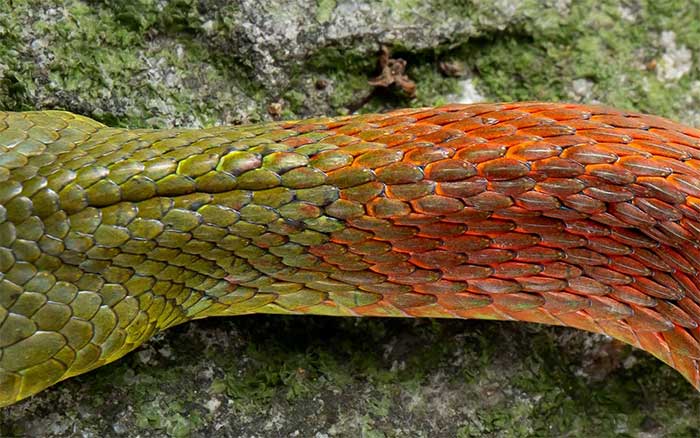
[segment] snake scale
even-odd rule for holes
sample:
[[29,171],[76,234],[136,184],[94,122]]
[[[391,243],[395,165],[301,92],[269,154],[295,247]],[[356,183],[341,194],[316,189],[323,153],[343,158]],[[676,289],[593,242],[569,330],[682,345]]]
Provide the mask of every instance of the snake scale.
[[0,406],[12,404],[60,381],[118,359],[159,331],[195,318],[262,313],[356,316],[463,318],[514,320],[567,326],[608,335],[649,352],[676,369],[698,389],[700,382],[700,131],[659,117],[588,105],[527,102],[459,105],[398,110],[387,113],[199,129],[124,129],[107,127],[90,119],[63,111],[0,112]]

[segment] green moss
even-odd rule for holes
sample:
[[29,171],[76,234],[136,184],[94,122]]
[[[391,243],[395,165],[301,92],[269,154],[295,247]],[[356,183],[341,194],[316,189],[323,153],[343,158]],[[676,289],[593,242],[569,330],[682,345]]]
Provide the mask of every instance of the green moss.
[[331,17],[336,6],[336,0],[318,0],[317,4],[316,19],[319,23],[324,23],[329,21]]

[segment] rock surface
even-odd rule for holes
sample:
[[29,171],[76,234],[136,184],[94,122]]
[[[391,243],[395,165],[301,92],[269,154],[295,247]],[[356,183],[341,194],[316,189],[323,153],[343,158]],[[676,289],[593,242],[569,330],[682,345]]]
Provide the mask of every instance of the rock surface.
[[[25,0],[0,0],[0,110],[60,108],[88,115],[111,125],[137,127],[196,126],[382,110],[395,107],[479,100],[566,100],[596,102],[662,115],[700,126],[700,27],[700,6],[683,1],[455,0],[299,0],[280,2],[201,0]],[[321,438],[335,436],[696,436],[700,434],[700,397],[679,375],[650,356],[600,336],[565,329],[521,324],[475,321],[354,320],[317,317],[253,316],[199,321],[174,328],[118,362],[60,384],[35,397],[0,411],[0,436],[202,436],[305,436]],[[381,45],[406,62],[406,76],[415,83],[415,98],[403,87],[371,87],[368,80],[379,75],[378,60]]]

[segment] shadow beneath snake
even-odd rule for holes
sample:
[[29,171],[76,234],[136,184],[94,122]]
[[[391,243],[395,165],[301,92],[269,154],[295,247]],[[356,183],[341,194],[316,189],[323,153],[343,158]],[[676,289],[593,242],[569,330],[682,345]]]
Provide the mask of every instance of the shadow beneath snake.
[[409,430],[411,435],[470,436],[511,433],[540,436],[604,436],[617,433],[687,436],[700,436],[700,397],[678,373],[645,353],[605,337],[565,328],[506,322],[257,315],[199,320],[170,329],[116,363],[61,383],[39,395],[0,411],[0,436],[40,435],[45,436],[85,435],[88,431],[100,436],[290,436],[321,436],[328,431],[344,436],[373,432],[396,435]]

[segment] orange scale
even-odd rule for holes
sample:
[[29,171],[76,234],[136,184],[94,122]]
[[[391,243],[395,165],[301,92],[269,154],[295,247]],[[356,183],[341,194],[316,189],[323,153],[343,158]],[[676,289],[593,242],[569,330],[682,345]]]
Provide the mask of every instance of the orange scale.
[[507,147],[501,144],[487,142],[485,143],[479,143],[467,146],[457,150],[457,151],[453,158],[466,161],[473,164],[477,164],[504,157],[507,151]]
[[[549,126],[554,126],[556,122],[555,120],[539,117],[528,115],[529,116],[522,117],[505,122],[510,126],[514,127],[520,131],[526,128],[540,127]],[[534,132],[525,134],[525,133],[520,132],[521,135],[532,135],[530,136],[540,137],[540,135]]]
[[374,234],[376,239],[392,241],[397,240],[401,240],[413,237],[418,233],[418,229],[416,227],[408,226],[387,226],[374,230]]
[[341,127],[333,129],[336,134],[352,136],[365,131],[374,130],[375,126],[370,124],[358,121],[354,121]]
[[415,140],[415,136],[410,134],[394,133],[387,133],[374,138],[373,137],[372,141],[383,144],[387,145],[389,147],[395,147]]
[[560,147],[562,146],[553,145],[552,143],[543,141],[540,137],[529,135],[518,134],[510,135],[498,138],[498,143],[507,147],[510,149],[515,147],[518,145],[525,143],[529,144],[534,143],[540,143],[547,144],[551,145],[555,147]]
[[649,267],[660,271],[673,272],[674,270],[671,266],[666,263],[662,258],[660,258],[656,252],[653,252],[645,248],[635,248],[631,256],[638,261]]
[[530,292],[537,292],[541,293],[550,292],[556,292],[563,291],[567,286],[567,282],[561,279],[542,276],[531,276],[529,277],[519,277],[514,279],[520,284],[523,291]]
[[692,329],[698,327],[698,323],[681,308],[669,302],[663,301],[659,301],[656,307],[659,313],[673,322],[677,325],[688,329]]
[[659,255],[668,265],[673,267],[687,274],[695,276],[697,273],[697,269],[691,262],[678,252],[670,248],[665,248],[664,251],[660,251]]
[[593,164],[586,166],[585,170],[587,174],[599,179],[608,183],[619,185],[625,185],[634,183],[636,180],[636,175],[632,172],[619,165],[605,164]]
[[513,251],[505,249],[491,248],[481,250],[472,252],[468,254],[470,264],[471,263],[489,265],[510,261],[515,259],[516,253]]
[[563,135],[555,137],[549,137],[546,141],[552,144],[565,148],[577,146],[594,144],[595,140],[589,138],[582,135],[576,134],[571,135]]
[[521,291],[520,285],[514,281],[492,278],[487,278],[485,279],[477,279],[468,281],[468,285],[467,289],[471,292],[478,293],[495,294],[516,293]]
[[451,197],[456,197],[465,198],[474,196],[486,190],[488,183],[486,179],[479,177],[460,180],[462,181],[452,181],[438,182],[435,188],[435,194]]
[[435,271],[420,269],[418,269],[413,272],[409,274],[393,275],[392,274],[388,275],[389,281],[399,284],[410,285],[416,284],[431,283],[436,281],[441,278],[441,274]]
[[602,296],[610,293],[612,289],[611,287],[589,277],[581,276],[567,280],[567,287],[565,291],[576,293],[588,296]]
[[454,237],[448,236],[443,242],[441,248],[450,251],[467,253],[487,248],[490,244],[490,239],[480,236],[459,235]]
[[662,361],[673,366],[673,358],[668,344],[663,337],[661,332],[640,331],[636,331],[637,337],[643,350],[647,351]]
[[465,136],[464,132],[457,129],[444,128],[440,130],[432,132],[432,133],[417,137],[415,141],[437,144],[435,145],[443,144],[443,145],[451,140],[460,138]]
[[656,248],[659,243],[655,241],[637,230],[622,228],[615,228],[611,230],[611,237],[616,240],[633,247],[648,248]]
[[652,271],[648,267],[641,263],[639,261],[629,257],[618,257],[614,256],[610,258],[610,264],[608,265],[610,268],[623,273],[636,276],[646,276],[651,275]]
[[619,128],[627,128],[645,130],[649,128],[640,118],[606,114],[601,115],[593,115],[591,118],[592,121],[596,121],[602,123]]
[[530,167],[527,163],[517,160],[509,158],[499,158],[480,163],[477,167],[479,174],[491,180],[506,180],[518,178],[527,175],[530,171]]
[[[461,111],[452,111],[450,112],[443,112],[432,116],[427,118],[421,119],[421,123],[425,123],[434,125],[438,125],[442,126],[461,121],[473,117],[473,113],[469,112]],[[441,110],[443,108],[437,108]]]
[[489,234],[491,241],[491,247],[501,249],[517,250],[534,246],[539,244],[541,240],[539,236],[532,234],[528,234],[513,232],[506,232],[508,233],[493,234]]
[[[542,216],[541,212],[529,210],[516,206],[511,206],[506,208],[500,209],[492,213],[490,217],[494,219],[501,219],[513,221],[517,224],[519,222],[530,219],[536,219],[540,218],[547,219]],[[522,232],[522,229],[517,230]]]
[[544,308],[533,308],[531,309],[518,311],[508,310],[503,310],[512,318],[516,320],[521,321],[551,325],[562,325],[562,322],[552,315]]
[[687,175],[671,174],[667,179],[668,182],[673,185],[676,189],[681,191],[691,196],[700,197],[700,178],[692,176]]
[[444,128],[441,126],[427,123],[423,122],[414,123],[398,129],[397,132],[404,134],[409,134],[413,135],[417,137],[429,134]]
[[579,110],[560,107],[562,108],[558,108],[546,109],[542,111],[537,112],[536,114],[541,117],[550,118],[559,121],[566,121],[569,125],[569,121],[581,119],[587,119],[591,117],[591,113],[587,111],[583,111]]
[[461,318],[465,316],[461,312],[476,309],[482,309],[491,305],[492,301],[490,296],[473,294],[466,292],[460,292],[458,293],[441,295],[437,295],[439,305],[451,312],[457,312]]
[[700,326],[700,304],[697,303],[690,297],[687,296],[678,301],[678,306],[685,311],[696,324],[694,327],[688,327],[694,329]]
[[411,213],[405,216],[394,218],[392,220],[393,224],[399,226],[403,225],[412,226],[416,225],[429,224],[441,221],[439,217],[430,216],[417,213]]
[[467,233],[479,235],[488,234],[492,241],[492,243],[495,243],[497,239],[503,239],[504,237],[497,233],[504,233],[512,231],[515,229],[515,223],[507,220],[497,220],[470,221],[468,224],[468,228]]
[[440,295],[444,294],[447,295],[451,295],[466,291],[467,287],[466,282],[456,281],[451,281],[444,278],[444,277],[439,280],[431,283],[419,284],[413,285],[413,289],[417,292],[424,293],[429,293],[438,295],[438,300],[441,301]]
[[605,237],[589,237],[587,247],[592,250],[609,256],[623,256],[633,253],[631,248],[612,239]]
[[[678,246],[685,244],[696,244],[694,235],[677,223],[670,221],[662,221],[657,225],[660,232],[658,239],[659,241]],[[656,227],[649,230],[650,234],[656,230]]]
[[453,223],[439,222],[435,223],[420,225],[418,235],[422,237],[435,238],[449,238],[455,236],[459,236],[465,233],[467,226],[463,224]]
[[614,338],[641,349],[640,343],[634,331],[625,322],[617,320],[600,320],[596,322],[602,328],[604,333]]
[[507,312],[514,311],[526,311],[541,307],[545,304],[545,300],[541,296],[527,293],[507,293],[503,294],[492,294],[493,305]]
[[487,118],[495,120],[499,122],[504,122],[530,116],[530,113],[528,112],[517,110],[502,110],[498,111],[494,111],[482,114],[481,116]]
[[[453,129],[461,131],[465,133],[470,133],[475,130],[483,128],[489,126],[489,123],[493,124],[495,122],[490,120],[490,122],[479,117],[474,117],[463,120],[445,125],[444,124],[443,128],[448,129]],[[468,134],[473,137],[478,137],[471,134]]]
[[579,220],[566,223],[565,226],[566,231],[573,234],[585,236],[589,238],[592,237],[604,237],[610,235],[610,229],[600,224],[590,220]]
[[456,137],[444,142],[438,145],[443,148],[447,148],[450,152],[449,156],[454,155],[455,151],[464,148],[468,146],[472,146],[482,144],[488,142],[484,139],[479,137],[459,136],[461,137]]
[[408,316],[405,312],[391,304],[388,300],[382,300],[377,303],[360,307],[356,307],[352,309],[355,313],[361,316],[390,317],[403,317]]
[[562,248],[560,249],[580,247],[586,245],[587,241],[584,237],[578,236],[570,233],[564,232],[557,233],[557,232],[540,233],[540,245],[552,248]]
[[658,282],[646,277],[635,277],[635,287],[643,293],[658,298],[670,300],[677,300],[683,297],[683,293],[679,290],[674,290],[663,285]]
[[639,156],[626,156],[620,158],[618,161],[619,164],[636,175],[638,176],[665,177],[672,173],[672,169],[670,168],[662,162],[654,158],[646,158]]
[[466,263],[467,257],[462,254],[457,254],[442,250],[432,250],[421,253],[413,254],[409,260],[413,264],[424,269],[433,269],[448,268]]
[[[506,157],[526,161],[531,161],[544,159],[557,156],[562,152],[562,147],[543,141],[524,141],[520,140],[513,146],[508,149]],[[503,143],[501,139],[499,142]]]
[[544,269],[543,265],[518,262],[506,262],[492,267],[493,271],[493,276],[498,278],[513,279],[520,277],[528,277],[540,274]]
[[344,146],[361,141],[359,138],[346,135],[333,135],[323,139],[323,143],[333,144],[339,146]]
[[601,282],[601,283],[613,286],[618,285],[630,285],[633,281],[633,277],[601,266],[584,266],[584,271],[587,276]]
[[403,128],[413,126],[417,119],[411,117],[408,115],[400,115],[402,114],[395,115],[391,114],[394,116],[387,117],[383,119],[379,120],[373,122],[376,126],[382,128],[389,127],[393,130],[397,131]]
[[565,222],[579,220],[588,218],[590,215],[583,213],[579,212],[575,210],[564,208],[559,208],[561,209],[543,211],[540,213],[544,216],[559,219]]
[[377,254],[368,254],[363,256],[362,259],[365,262],[370,266],[376,264],[401,263],[408,261],[410,257],[408,254],[401,253],[395,252],[387,252],[389,253]]
[[656,143],[661,143],[665,142],[665,139],[659,135],[652,132],[648,130],[644,130],[629,128],[616,128],[620,133],[625,134],[629,136],[634,140],[650,141]]
[[574,312],[561,313],[556,316],[564,325],[596,333],[603,333],[602,329],[590,315],[584,310],[579,310]]
[[[684,257],[690,262],[694,269],[700,270],[700,249],[692,245],[684,244],[686,245],[681,245],[680,250],[682,250]],[[693,274],[694,277],[697,274]]]
[[369,267],[374,272],[385,275],[410,274],[416,270],[416,266],[408,262],[396,261],[398,262],[392,262],[376,263]]
[[514,260],[518,261],[534,263],[547,263],[563,260],[566,254],[561,250],[557,248],[549,248],[541,246],[536,246],[534,247],[518,250],[515,255]]
[[642,227],[646,228],[655,226],[659,223],[652,217],[634,205],[629,203],[622,202],[618,203],[614,203],[609,206],[609,212],[623,222],[631,225],[635,227]]
[[675,205],[676,205],[686,202],[687,195],[678,189],[670,182],[667,179],[659,177],[638,177],[637,182],[643,187],[649,190],[651,197],[657,198],[662,201]]
[[538,183],[532,178],[528,176],[502,181],[489,181],[489,189],[507,196],[511,196],[521,194],[533,189]]
[[472,163],[459,159],[445,159],[433,162],[427,165],[424,170],[425,178],[428,179],[439,182],[446,182],[459,181],[474,176],[477,172],[476,168]]
[[556,316],[568,313],[577,312],[591,306],[590,299],[579,295],[566,292],[547,292],[540,295],[545,299],[545,303],[542,308],[547,311],[550,315]]
[[413,317],[430,318],[454,318],[457,316],[455,314],[442,306],[438,304],[423,305],[425,306],[405,308],[403,310],[409,315]]
[[427,143],[409,143],[404,146],[404,160],[416,165],[424,166],[437,161],[449,158],[454,153],[450,149],[434,146]]
[[542,265],[541,274],[545,276],[550,277],[567,280],[573,278],[579,277],[583,273],[582,269],[571,264],[563,262],[553,262],[551,263],[547,263]]
[[292,147],[299,147],[308,144],[314,143],[317,141],[313,139],[308,137],[297,136],[295,137],[291,137],[284,140],[281,143],[285,144]]
[[681,132],[677,130],[660,129],[656,128],[650,128],[649,131],[663,138],[669,142],[677,143],[683,145],[690,146],[697,149],[700,145],[700,141],[696,138],[686,135]]
[[606,209],[606,203],[600,200],[584,194],[575,194],[566,196],[562,201],[567,207],[585,214],[598,214],[604,212]]
[[573,127],[565,125],[552,124],[552,125],[537,126],[529,127],[518,129],[518,133],[526,135],[532,135],[544,138],[554,137],[568,135],[572,135],[576,134],[576,129]]
[[566,248],[565,250],[567,262],[578,265],[590,266],[603,265],[609,264],[609,257],[586,248]]
[[434,295],[426,294],[421,294],[413,292],[405,292],[407,293],[393,294],[389,295],[386,297],[389,302],[398,308],[404,310],[410,308],[425,306],[437,303],[437,299]]
[[697,358],[692,358],[686,357],[673,351],[672,350],[673,364],[674,368],[680,372],[697,390],[700,390],[700,364]]
[[538,102],[535,101],[531,102],[520,102],[506,103],[502,105],[506,109],[515,109],[526,112],[531,113],[536,113],[560,107],[574,107],[569,104],[554,103],[546,102]]
[[438,116],[447,112],[437,108],[419,109],[419,111],[411,114],[411,117],[418,121],[422,121],[430,118],[431,117]]
[[635,140],[630,143],[631,146],[655,156],[659,156],[669,158],[676,160],[686,160],[691,158],[694,155],[688,151],[687,146],[675,143],[665,143],[662,139],[662,142],[656,142],[645,140]]
[[442,279],[457,281],[463,281],[481,279],[486,279],[493,275],[494,269],[487,266],[475,265],[461,264],[459,265],[453,265],[441,267],[442,275]]
[[608,149],[595,144],[580,144],[564,149],[560,156],[566,159],[570,159],[585,165],[588,164],[604,164],[613,163],[619,158],[616,154]]
[[674,355],[677,354],[681,356],[698,360],[700,357],[700,342],[693,337],[688,331],[683,328],[675,325],[673,329],[662,333],[662,335],[668,344]]
[[615,129],[611,128],[596,128],[594,129],[578,130],[577,133],[595,141],[599,143],[627,144],[631,142],[632,138],[628,135],[620,133]]
[[610,184],[604,184],[585,188],[581,193],[603,202],[614,203],[619,203],[632,200],[635,196],[629,189]]
[[617,143],[602,142],[598,143],[599,148],[600,147],[611,152],[620,157],[633,156],[638,157],[651,158],[654,156],[647,151],[641,150],[629,144]]
[[541,211],[558,210],[561,206],[559,199],[551,195],[550,195],[536,191],[528,191],[514,196],[514,198],[516,205],[528,210],[537,211]]
[[475,129],[468,132],[468,135],[472,137],[479,137],[488,140],[493,140],[501,137],[513,135],[517,133],[517,129],[509,125],[503,124],[501,125],[494,125],[486,126]]
[[585,311],[597,321],[604,320],[615,320],[628,317],[634,315],[634,310],[629,305],[616,301],[611,298],[600,296],[590,296],[591,306]]
[[622,285],[614,285],[609,295],[617,300],[638,306],[649,307],[654,307],[659,302],[656,299],[641,292],[632,286]]
[[670,204],[658,199],[650,198],[637,198],[633,201],[635,206],[639,208],[647,214],[657,220],[662,221],[678,221],[682,219],[683,215],[680,210],[679,210]]
[[514,319],[512,317],[492,304],[487,306],[463,310],[455,310],[454,312],[462,318],[469,319],[501,320],[509,321]]
[[416,254],[436,249],[440,244],[439,240],[420,237],[415,237],[403,240],[395,241],[392,243],[394,251],[405,252],[411,254]]

